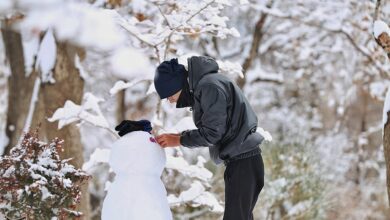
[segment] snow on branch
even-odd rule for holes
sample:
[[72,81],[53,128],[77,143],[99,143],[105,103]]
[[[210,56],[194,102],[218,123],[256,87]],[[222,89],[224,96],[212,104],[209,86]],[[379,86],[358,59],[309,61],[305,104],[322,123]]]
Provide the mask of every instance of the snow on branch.
[[219,71],[222,73],[230,74],[234,75],[238,75],[239,77],[244,78],[243,71],[241,64],[237,62],[223,61],[218,60],[217,62],[219,67]]
[[215,197],[210,193],[206,191],[204,186],[198,181],[194,181],[191,185],[189,189],[182,192],[181,192],[179,196],[172,195],[172,194],[168,196],[168,201],[171,206],[176,206],[185,203],[191,203],[191,206],[195,207],[204,206],[210,207],[211,212],[216,212],[220,213],[224,210],[223,208]]
[[226,22],[230,19],[225,16],[221,16],[222,10],[227,6],[231,6],[230,1],[224,0],[192,0],[188,1],[178,0],[173,2],[167,1],[151,1],[152,6],[156,6],[156,13],[141,21],[134,17],[127,18],[118,14],[116,17],[118,24],[132,36],[140,42],[154,50],[159,62],[166,59],[171,45],[176,42],[184,39],[182,36],[196,37],[204,33],[208,33],[220,38],[225,38],[228,36],[240,36],[239,32],[234,28],[229,28]]
[[374,22],[373,33],[376,40],[379,45],[384,49],[390,59],[390,30],[387,24],[384,22],[380,20],[378,20]]
[[109,92],[112,97],[120,91],[125,89],[130,88],[139,83],[143,81],[149,81],[153,80],[148,78],[149,77],[142,77],[140,78],[135,79],[132,81],[127,83],[121,80],[117,81],[114,85],[110,90]]
[[104,163],[108,163],[110,158],[111,150],[109,149],[104,149],[96,148],[94,152],[91,155],[89,160],[83,164],[82,169],[85,171],[90,171],[91,169],[92,168],[98,164]]
[[69,100],[66,101],[64,107],[57,109],[51,118],[47,119],[51,122],[58,121],[58,130],[65,126],[72,123],[77,121],[86,122],[95,126],[106,129],[116,137],[117,137],[116,132],[110,129],[108,123],[100,109],[99,103],[105,100],[95,97],[92,93],[86,93],[84,96],[82,105],[78,105]]
[[206,160],[202,157],[198,156],[198,161],[199,163],[195,165],[191,165],[182,157],[176,157],[169,155],[167,155],[166,169],[170,169],[175,170],[186,176],[197,178],[206,182],[207,182],[212,178],[212,174],[209,170],[204,167],[202,161]]

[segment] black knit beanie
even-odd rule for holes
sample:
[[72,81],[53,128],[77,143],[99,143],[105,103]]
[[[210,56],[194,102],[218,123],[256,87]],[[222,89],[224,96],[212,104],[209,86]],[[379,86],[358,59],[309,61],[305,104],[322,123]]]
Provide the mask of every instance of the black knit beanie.
[[154,81],[154,85],[157,92],[161,99],[169,97],[173,95],[182,89],[186,78],[186,71],[184,66],[178,63],[178,61],[176,58],[169,61],[165,61],[160,64],[157,68],[155,74]]

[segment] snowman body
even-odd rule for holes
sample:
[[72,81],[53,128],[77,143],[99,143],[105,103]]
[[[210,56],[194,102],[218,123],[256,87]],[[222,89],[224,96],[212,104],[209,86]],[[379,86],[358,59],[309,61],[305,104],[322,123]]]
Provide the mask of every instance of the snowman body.
[[116,175],[114,181],[109,188],[103,203],[102,216],[102,220],[172,220],[172,215],[168,203],[166,190],[161,179],[161,175],[165,165],[166,159],[164,150],[157,144],[149,133],[142,131],[134,131],[125,135],[115,142],[112,148],[109,163]]

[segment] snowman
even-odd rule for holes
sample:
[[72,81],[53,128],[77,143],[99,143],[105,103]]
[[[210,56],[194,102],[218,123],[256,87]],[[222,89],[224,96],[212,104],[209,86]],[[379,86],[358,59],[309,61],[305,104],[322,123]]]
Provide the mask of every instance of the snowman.
[[172,220],[172,215],[168,203],[166,190],[161,179],[161,175],[166,163],[165,151],[158,145],[151,134],[141,130],[122,133],[119,133],[122,137],[113,144],[109,160],[109,164],[116,175],[115,179],[109,188],[103,203],[102,216],[102,220]]

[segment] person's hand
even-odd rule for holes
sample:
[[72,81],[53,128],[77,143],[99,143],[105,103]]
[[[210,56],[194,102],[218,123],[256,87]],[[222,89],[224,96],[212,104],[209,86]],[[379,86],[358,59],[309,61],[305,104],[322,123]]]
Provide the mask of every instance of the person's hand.
[[180,134],[174,134],[170,133],[168,134],[162,134],[158,136],[155,138],[158,144],[164,148],[167,147],[176,147],[180,145]]

